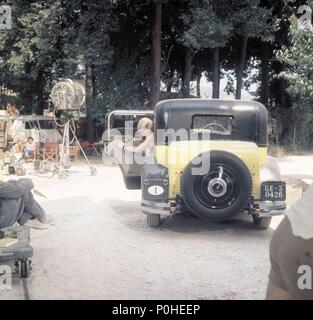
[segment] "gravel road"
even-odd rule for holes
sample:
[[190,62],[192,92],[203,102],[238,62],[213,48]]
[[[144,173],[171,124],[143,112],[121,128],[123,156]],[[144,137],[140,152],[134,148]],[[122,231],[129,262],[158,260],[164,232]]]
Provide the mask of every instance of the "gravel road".
[[[274,218],[270,229],[265,231],[256,230],[250,217],[240,216],[234,220],[226,223],[208,223],[190,216],[177,216],[166,220],[160,229],[151,229],[146,226],[145,216],[140,213],[140,191],[127,191],[124,186],[121,174],[118,168],[108,168],[97,164],[98,175],[94,177],[89,176],[88,166],[72,167],[70,178],[61,181],[56,177],[50,179],[31,176],[38,190],[46,195],[47,199],[38,199],[45,209],[55,217],[55,224],[47,230],[32,230],[31,235],[34,251],[32,276],[28,283],[32,299],[264,299],[269,268],[268,253],[269,241],[274,230],[280,221],[281,217]],[[293,172],[295,176],[311,169],[312,157],[290,157],[279,160],[284,174]],[[0,299],[23,299],[22,288],[16,283],[11,290],[0,291]],[[298,197],[298,191],[290,187],[288,193],[291,202]]]

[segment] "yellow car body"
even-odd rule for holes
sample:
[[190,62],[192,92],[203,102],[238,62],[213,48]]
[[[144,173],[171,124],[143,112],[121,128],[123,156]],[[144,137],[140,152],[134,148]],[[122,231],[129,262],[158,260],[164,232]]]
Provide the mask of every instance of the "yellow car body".
[[260,176],[261,168],[265,165],[267,154],[267,148],[262,147],[258,147],[255,143],[239,141],[183,141],[181,142],[173,142],[168,146],[155,146],[155,158],[157,163],[167,168],[169,176],[169,198],[175,199],[177,194],[180,194],[180,178],[181,174],[189,163],[196,157],[202,153],[207,151],[214,150],[226,151],[236,155],[246,164],[252,176],[253,184],[253,191],[252,193],[255,199],[260,199]]

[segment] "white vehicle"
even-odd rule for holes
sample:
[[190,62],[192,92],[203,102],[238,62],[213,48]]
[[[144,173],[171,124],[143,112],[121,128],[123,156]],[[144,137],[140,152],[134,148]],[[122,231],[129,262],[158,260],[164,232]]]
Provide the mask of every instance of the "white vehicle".
[[16,115],[12,116],[4,114],[0,115],[0,148],[2,151],[11,150],[12,146],[16,143],[20,141],[26,141],[28,137],[32,137],[35,143],[41,143],[50,142],[61,143],[62,139],[61,135],[58,130],[54,117],[41,116],[29,115]]

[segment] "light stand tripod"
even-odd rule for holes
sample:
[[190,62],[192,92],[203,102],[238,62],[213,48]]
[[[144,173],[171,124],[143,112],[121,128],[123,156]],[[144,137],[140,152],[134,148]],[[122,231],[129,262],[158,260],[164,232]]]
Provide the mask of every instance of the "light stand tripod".
[[60,151],[60,166],[66,169],[70,168],[70,120],[67,120],[66,124],[64,126],[64,131],[62,139],[62,145]]
[[[73,137],[72,142],[75,141],[83,155],[90,169],[90,173],[93,177],[97,172],[95,168],[91,166],[89,160],[78,139],[75,133],[75,126],[73,123],[74,118],[72,112],[78,112],[85,107],[86,95],[85,88],[80,80],[63,79],[62,81],[55,83],[51,91],[51,99],[53,106],[56,125],[64,130],[63,134],[62,145],[60,152],[60,156],[59,165],[55,167],[54,171],[64,171],[70,167],[70,133]],[[65,124],[58,124],[56,117],[56,111],[60,112],[65,120]]]
[[71,125],[72,120],[71,119],[67,119],[65,124],[64,126],[64,130],[60,155],[60,167],[66,169],[70,168],[70,134],[71,132],[73,137],[72,142],[76,142],[76,143],[83,155],[90,169],[90,173],[92,177],[93,176],[97,175],[97,171],[96,168],[92,167],[89,160],[78,139],[75,133],[75,130],[74,125]]

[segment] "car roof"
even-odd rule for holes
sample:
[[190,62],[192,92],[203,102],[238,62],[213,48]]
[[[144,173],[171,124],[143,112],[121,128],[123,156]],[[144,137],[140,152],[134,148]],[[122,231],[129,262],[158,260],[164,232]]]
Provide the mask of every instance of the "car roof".
[[[155,128],[165,130],[171,129],[178,130],[181,128],[189,130],[193,128],[193,118],[199,116],[230,116],[234,118],[235,122],[235,129],[228,139],[255,142],[259,147],[268,145],[268,111],[262,104],[255,101],[232,100],[210,99],[175,99],[171,100],[165,100],[158,103],[155,109]],[[216,138],[223,139],[228,138],[224,136]]]
[[226,112],[248,112],[246,111],[255,112],[263,112],[267,113],[265,106],[260,103],[255,101],[241,100],[215,99],[172,99],[170,100],[164,100],[158,103],[156,107],[156,111],[169,110],[169,109],[173,110],[178,109],[186,111],[191,111],[197,112],[197,108],[201,110],[205,109],[207,111],[219,111],[223,110]]

